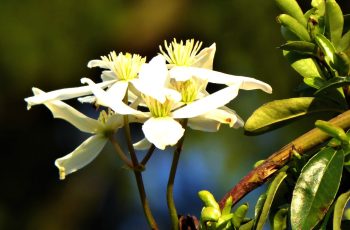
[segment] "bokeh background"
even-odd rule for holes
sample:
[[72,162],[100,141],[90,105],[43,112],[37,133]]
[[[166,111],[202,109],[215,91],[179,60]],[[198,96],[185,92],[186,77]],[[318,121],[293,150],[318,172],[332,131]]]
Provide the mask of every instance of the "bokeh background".
[[[288,65],[277,48],[283,42],[275,18],[280,12],[271,0],[218,0],[167,1],[161,0],[78,0],[72,1],[50,0],[0,0],[0,80],[0,123],[1,127],[0,180],[0,229],[50,230],[109,229],[147,229],[132,172],[124,168],[109,144],[104,150],[90,165],[60,181],[53,160],[70,152],[87,137],[64,121],[52,119],[50,112],[43,106],[36,106],[27,112],[24,98],[32,95],[31,87],[35,86],[47,91],[80,85],[80,77],[89,77],[98,82],[100,70],[85,67],[88,61],[107,54],[111,51],[137,53],[147,56],[149,60],[159,52],[158,47],[165,40],[194,38],[203,41],[203,48],[216,42],[217,50],[214,65],[216,70],[237,75],[251,76],[270,83],[274,90],[272,96],[259,91],[242,92],[230,105],[245,120],[259,106],[271,100],[297,96],[295,89],[302,80]],[[242,129],[236,130],[223,127],[217,134],[188,131],[175,182],[175,199],[179,213],[199,216],[202,205],[197,195],[198,190],[208,189],[219,199],[250,170],[255,162],[266,157],[313,126],[311,121],[305,119],[286,127],[260,136],[245,136]],[[166,185],[173,153],[157,151],[150,161],[144,174],[144,179],[150,203],[161,229],[170,229],[165,199]],[[69,102],[84,111],[92,110],[88,106],[80,104],[73,100]],[[349,1],[339,1],[346,13],[350,12]],[[247,197],[252,207],[258,191]],[[302,1],[303,9],[309,8],[310,1]]]

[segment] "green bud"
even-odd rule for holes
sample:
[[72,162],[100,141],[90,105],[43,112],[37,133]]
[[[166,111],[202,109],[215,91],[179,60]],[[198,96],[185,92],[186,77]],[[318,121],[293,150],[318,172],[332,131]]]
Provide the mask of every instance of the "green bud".
[[287,229],[287,220],[288,208],[280,208],[276,213],[273,218],[273,229]]
[[302,40],[307,41],[311,41],[311,39],[308,32],[306,28],[295,19],[289,15],[285,14],[282,14],[277,17],[278,24],[279,23],[287,29],[293,33],[299,38]]
[[244,204],[243,204],[236,209],[236,211],[232,214],[234,214],[232,218],[233,225],[237,228],[239,227],[244,219],[244,218],[246,215],[249,207],[247,203],[246,203]]
[[216,201],[214,197],[209,191],[203,190],[198,193],[198,194],[200,198],[204,203],[206,207],[212,207],[218,210],[220,210],[219,204]]
[[305,27],[306,27],[307,22],[300,7],[299,6],[296,0],[275,0],[276,3],[279,8],[285,13],[296,19],[299,23]]
[[212,221],[217,222],[221,214],[220,210],[216,209],[212,207],[204,207],[201,212],[201,220],[204,222],[208,221]]
[[231,196],[227,199],[226,199],[224,207],[222,210],[222,215],[230,214],[232,208],[233,202],[232,196]]
[[329,135],[340,140],[343,144],[348,145],[349,145],[350,141],[343,129],[339,128],[340,127],[335,126],[329,122],[324,121],[320,120],[317,120],[315,123],[316,127],[327,133]]

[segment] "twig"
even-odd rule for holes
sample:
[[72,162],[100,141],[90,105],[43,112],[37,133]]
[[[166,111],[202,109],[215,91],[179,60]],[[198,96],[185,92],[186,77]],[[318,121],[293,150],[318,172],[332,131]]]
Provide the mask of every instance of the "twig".
[[[233,204],[237,203],[241,199],[248,193],[267,181],[268,178],[272,176],[275,172],[283,166],[289,161],[293,151],[297,151],[301,155],[324,142],[325,141],[330,138],[327,134],[320,130],[315,128],[297,138],[281,149],[273,154],[262,163],[262,164],[255,168],[250,172],[223,197],[219,203],[221,209],[223,208],[225,203],[227,199],[231,196],[233,200]],[[328,121],[332,124],[341,128],[346,129],[350,128],[350,110],[349,110]]]

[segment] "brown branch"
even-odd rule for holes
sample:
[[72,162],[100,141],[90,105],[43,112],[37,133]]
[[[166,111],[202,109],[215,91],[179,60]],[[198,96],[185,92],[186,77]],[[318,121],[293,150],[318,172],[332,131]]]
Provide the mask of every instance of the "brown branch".
[[[297,138],[281,149],[273,154],[262,163],[262,164],[255,168],[250,172],[223,197],[219,203],[221,209],[223,208],[225,203],[227,199],[231,196],[233,200],[233,204],[237,203],[241,199],[248,193],[267,181],[268,178],[272,176],[275,172],[287,163],[290,159],[293,150],[297,151],[301,155],[315,147],[321,144],[325,141],[330,138],[327,134],[320,130],[315,128]],[[350,110],[349,110],[328,121],[332,124],[341,128],[346,129],[350,128]]]

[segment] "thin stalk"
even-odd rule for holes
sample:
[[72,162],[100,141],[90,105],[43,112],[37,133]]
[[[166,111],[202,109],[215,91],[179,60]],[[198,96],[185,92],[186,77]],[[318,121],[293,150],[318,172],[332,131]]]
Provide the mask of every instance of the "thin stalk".
[[[234,205],[236,203],[251,191],[267,181],[276,171],[288,163],[292,156],[294,151],[302,155],[308,151],[323,143],[331,137],[326,133],[317,128],[315,128],[297,138],[293,141],[288,144],[278,151],[273,154],[268,158],[260,165],[251,171],[237,184],[223,197],[219,203],[221,209],[223,208],[226,201],[229,197],[232,197]],[[334,118],[329,121],[330,123],[343,129],[350,129],[350,109]]]
[[[177,144],[176,148],[174,152],[173,159],[169,176],[167,187],[167,192],[166,194],[168,209],[171,219],[172,225],[172,229],[175,230],[179,229],[178,215],[177,212],[173,196],[173,189],[175,178],[177,167],[182,149],[184,141],[184,136],[182,136],[182,137]],[[182,125],[184,129],[186,129],[187,123],[187,119],[185,119]]]
[[155,145],[153,143],[147,152],[145,156],[142,160],[140,164],[143,166],[145,166],[150,158],[153,154],[155,149]]
[[112,134],[109,138],[109,139],[111,142],[115,150],[115,151],[121,159],[128,167],[132,169],[133,168],[133,164],[132,163],[125,154],[124,152],[117,141],[114,138]]
[[[124,131],[127,142],[128,150],[129,150],[132,163],[133,167],[133,170],[137,184],[138,189],[144,213],[151,229],[157,230],[158,226],[154,218],[149,205],[146,194],[143,181],[142,175],[140,169],[139,171],[140,166],[132,143],[129,123],[128,116],[124,116]],[[124,101],[127,105],[127,95],[124,99]]]

